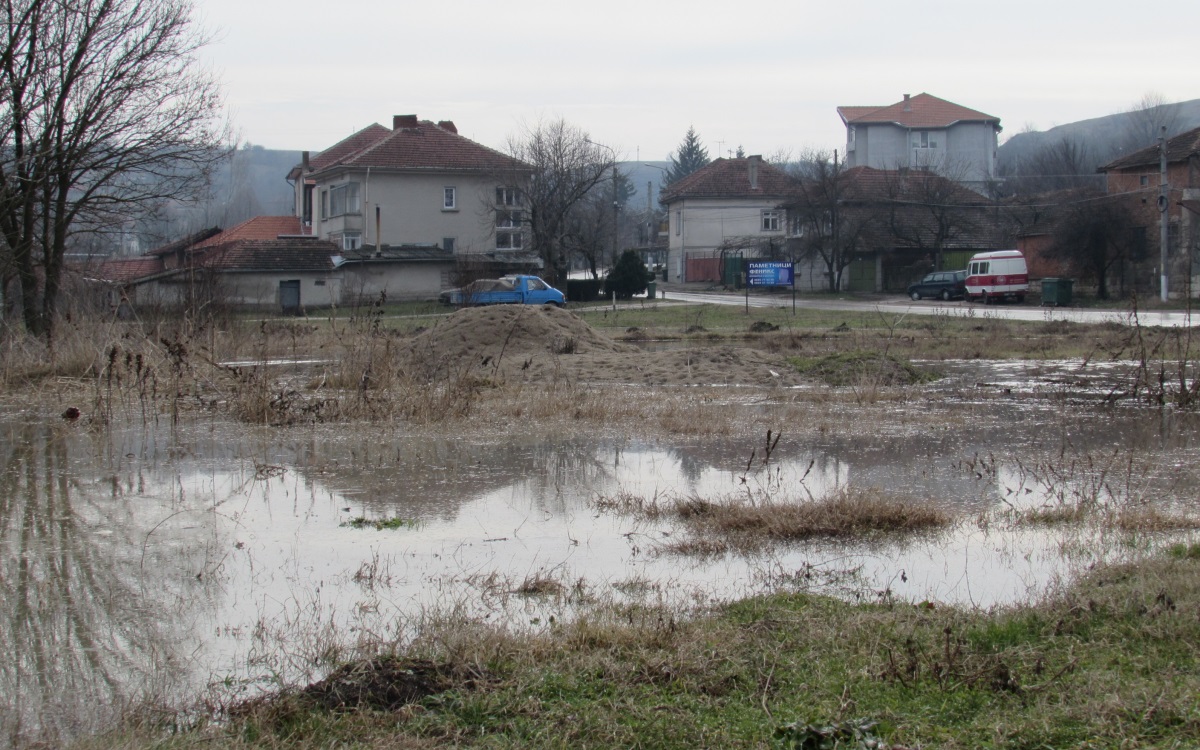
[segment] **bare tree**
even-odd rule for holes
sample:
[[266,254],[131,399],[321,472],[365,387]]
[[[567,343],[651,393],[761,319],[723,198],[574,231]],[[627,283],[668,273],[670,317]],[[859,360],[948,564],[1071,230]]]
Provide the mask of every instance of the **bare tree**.
[[594,187],[569,214],[567,233],[564,237],[564,244],[570,258],[584,261],[593,279],[599,278],[599,269],[603,266],[611,267],[617,261],[626,223],[621,219],[628,216],[627,206],[630,198],[635,193],[632,183],[624,173],[614,166],[610,177]]
[[844,271],[863,248],[867,232],[875,221],[875,212],[859,205],[862,194],[859,183],[833,153],[818,150],[803,153],[788,171],[796,180],[796,197],[786,205],[796,239],[797,258],[820,262],[825,267],[829,291],[841,290]]
[[888,204],[887,222],[891,234],[899,245],[913,249],[928,250],[933,257],[935,270],[943,269],[945,250],[979,229],[979,207],[987,202],[982,196],[961,186],[955,177],[966,173],[966,167],[957,170],[953,165],[944,165],[939,173],[929,170],[899,169],[885,173],[885,187]]
[[566,278],[570,237],[572,230],[572,214],[590,193],[609,178],[615,162],[606,152],[605,148],[589,141],[587,132],[561,119],[538,123],[508,140],[508,154],[532,168],[530,172],[508,176],[512,184],[522,184],[525,213],[521,221],[528,227],[531,247],[543,261],[553,282]]
[[1096,173],[1097,161],[1088,144],[1075,136],[1064,136],[1060,139],[1041,147],[1030,155],[1020,160],[1011,174],[1006,178],[1000,191],[1004,195],[1027,195],[1062,190],[1094,188],[1103,184],[1103,176]]
[[1098,298],[1107,299],[1109,295],[1109,281],[1112,274],[1121,270],[1126,262],[1139,260],[1138,255],[1144,255],[1146,242],[1144,227],[1138,228],[1128,202],[1123,197],[1095,194],[1061,207],[1050,252],[1055,256],[1067,261],[1082,275],[1096,281]]
[[216,79],[197,65],[197,52],[208,40],[194,25],[189,0],[101,0],[69,4],[56,0],[10,0],[0,11],[5,36],[0,66],[0,236],[19,283],[24,324],[29,331],[51,338],[64,269],[64,257],[73,236],[111,231],[166,200],[187,200],[199,195],[224,152],[225,128],[220,119],[221,97]]
[[1126,111],[1126,122],[1122,136],[1120,153],[1127,153],[1155,145],[1165,126],[1168,138],[1180,133],[1181,123],[1180,108],[1178,103],[1169,103],[1161,93],[1152,91],[1146,93]]

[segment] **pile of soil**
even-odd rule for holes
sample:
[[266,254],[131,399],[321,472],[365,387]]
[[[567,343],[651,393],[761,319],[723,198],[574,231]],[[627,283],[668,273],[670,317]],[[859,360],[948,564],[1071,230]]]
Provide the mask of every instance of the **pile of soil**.
[[412,339],[400,354],[403,365],[419,377],[432,378],[469,374],[483,377],[534,382],[566,380],[583,383],[627,383],[651,385],[796,385],[806,381],[780,355],[729,346],[708,346],[655,352],[615,340],[597,331],[575,313],[554,307],[505,305],[462,309]]
[[342,665],[325,679],[310,685],[301,691],[300,696],[303,700],[330,710],[349,708],[370,708],[378,710],[395,710],[405,705],[416,703],[428,696],[442,692],[450,687],[449,668],[421,660],[403,660],[392,656]]

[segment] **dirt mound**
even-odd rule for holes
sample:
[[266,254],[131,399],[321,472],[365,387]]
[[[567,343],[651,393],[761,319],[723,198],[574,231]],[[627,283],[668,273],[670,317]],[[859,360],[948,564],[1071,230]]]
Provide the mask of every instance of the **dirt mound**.
[[719,385],[794,386],[806,381],[778,354],[723,345],[705,345],[674,350],[651,352],[630,344],[621,343],[593,329],[575,313],[552,307],[508,305],[462,309],[414,337],[401,352],[401,362],[413,374],[426,380],[466,375],[523,382],[551,382],[565,379],[576,383],[624,383],[650,385]]
[[635,347],[617,342],[593,329],[575,314],[552,306],[499,305],[495,306],[462,309],[413,338],[400,355],[411,365],[428,374],[446,370],[462,372],[479,366],[497,371],[515,365],[526,371],[534,359],[564,355],[605,353],[616,354],[637,351]]
[[371,708],[379,710],[394,710],[402,706],[415,703],[426,697],[447,690],[451,682],[446,678],[450,669],[426,661],[381,658],[344,665],[323,680],[310,685],[299,694],[301,698],[324,708],[334,710],[346,708]]

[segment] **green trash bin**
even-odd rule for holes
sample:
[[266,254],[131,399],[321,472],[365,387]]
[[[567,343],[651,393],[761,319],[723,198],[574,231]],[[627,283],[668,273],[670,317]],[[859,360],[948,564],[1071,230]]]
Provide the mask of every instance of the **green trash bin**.
[[656,281],[648,281],[646,291],[648,301],[649,300],[654,300],[656,297],[656,288],[657,284]]
[[1042,306],[1050,305],[1055,306],[1069,306],[1072,302],[1072,294],[1073,280],[1065,278],[1047,278],[1042,280]]

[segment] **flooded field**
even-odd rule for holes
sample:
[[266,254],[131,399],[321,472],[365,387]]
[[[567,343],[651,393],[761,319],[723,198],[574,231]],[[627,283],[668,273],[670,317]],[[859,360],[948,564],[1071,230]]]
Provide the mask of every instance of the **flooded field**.
[[[0,414],[0,489],[5,607],[0,645],[9,655],[0,668],[0,732],[12,745],[36,737],[62,738],[103,727],[126,706],[155,702],[175,706],[205,691],[226,698],[321,676],[332,659],[407,640],[428,620],[449,615],[539,629],[596,601],[641,600],[689,609],[782,587],[824,591],[855,598],[930,601],[981,607],[1020,601],[1099,560],[1134,555],[1191,533],[1128,531],[1106,524],[1047,525],[1023,522],[1023,512],[1082,505],[1195,514],[1200,436],[1194,416],[1105,398],[1122,366],[1078,368],[1076,363],[961,363],[940,365],[949,375],[920,397],[873,409],[875,424],[813,430],[775,423],[782,436],[765,463],[762,437],[639,437],[624,430],[547,432],[520,427],[490,434],[335,427],[258,428],[209,418],[172,427],[166,419],[100,429],[14,408]],[[688,531],[669,519],[652,522],[614,512],[604,501],[616,497],[810,501],[850,486],[877,488],[887,495],[935,504],[957,519],[947,531],[897,539],[881,536],[854,543],[819,541],[708,556],[678,554],[671,545]],[[766,422],[790,399],[787,388],[745,404]]]

